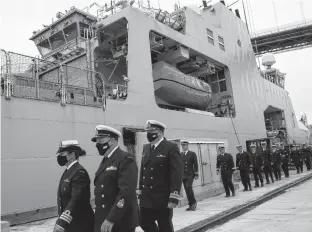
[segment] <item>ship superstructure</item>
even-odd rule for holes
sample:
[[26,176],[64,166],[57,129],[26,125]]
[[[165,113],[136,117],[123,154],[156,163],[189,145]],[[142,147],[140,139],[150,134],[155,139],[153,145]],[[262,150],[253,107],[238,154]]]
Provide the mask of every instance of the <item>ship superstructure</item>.
[[156,119],[167,125],[166,138],[179,142],[181,138],[191,140],[190,149],[198,153],[201,170],[199,179],[194,182],[195,192],[204,196],[206,192],[221,186],[220,179],[215,172],[217,149],[218,144],[225,144],[229,152],[236,153],[235,146],[239,143],[245,146],[248,140],[269,139],[276,142],[301,143],[308,141],[309,131],[299,128],[288,92],[284,88],[285,75],[272,67],[274,60],[270,54],[262,62],[269,67],[262,72],[258,69],[247,29],[238,12],[234,13],[221,3],[210,5],[205,4],[199,13],[187,7],[176,7],[173,13],[145,6],[134,1],[117,1],[110,5],[92,5],[97,15],[73,8],[65,13],[57,13],[57,20],[43,29],[35,32],[31,38],[39,49],[42,58],[30,57],[10,52],[3,52],[5,59],[1,60],[2,102],[2,213],[12,220],[18,222],[54,215],[56,186],[61,170],[57,165],[54,153],[60,140],[77,138],[88,154],[82,162],[93,176],[100,160],[90,139],[97,124],[107,124],[120,130],[124,134],[120,146],[134,153],[140,165],[143,144],[147,143],[144,127],[147,119]]

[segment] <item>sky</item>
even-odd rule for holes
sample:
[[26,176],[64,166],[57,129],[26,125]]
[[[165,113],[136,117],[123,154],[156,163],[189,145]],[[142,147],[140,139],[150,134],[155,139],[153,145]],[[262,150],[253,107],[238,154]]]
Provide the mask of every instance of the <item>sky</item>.
[[[63,12],[73,6],[81,9],[95,2],[91,0],[55,0],[51,1],[43,0],[0,0],[0,49],[3,49],[33,56],[38,55],[38,52],[32,41],[29,40],[34,30],[43,29],[42,24],[50,24],[58,11]],[[311,67],[312,48],[304,49],[275,55],[276,63],[274,67],[278,68],[283,72],[288,74],[286,76],[285,87],[291,98],[297,116],[302,112],[306,113],[308,117],[308,123],[312,125],[312,109],[311,105],[312,93],[312,71]],[[281,28],[285,25],[293,24],[297,22],[312,22],[312,0],[243,0],[246,6],[246,10],[248,15],[252,12],[251,22],[249,26],[252,33],[275,28]],[[194,5],[198,6],[203,4],[201,0],[150,0],[152,6],[159,6],[167,10],[172,10],[174,3],[180,3],[180,6]],[[230,8],[234,9],[239,9],[242,19],[244,19],[242,4],[241,0]],[[227,6],[237,1],[235,0],[225,0]],[[102,3],[106,0],[101,0],[96,2]],[[212,0],[212,4],[220,0]]]

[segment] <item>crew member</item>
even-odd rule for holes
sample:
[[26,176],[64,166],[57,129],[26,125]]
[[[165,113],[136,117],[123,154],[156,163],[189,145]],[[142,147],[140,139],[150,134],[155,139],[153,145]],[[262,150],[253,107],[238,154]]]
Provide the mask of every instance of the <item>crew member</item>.
[[296,166],[298,174],[300,170],[301,174],[303,171],[303,169],[304,156],[303,152],[301,150],[299,145],[297,143],[296,148],[297,163]]
[[187,141],[181,141],[182,150],[181,154],[184,165],[184,170],[183,183],[187,197],[189,205],[189,207],[185,210],[189,211],[191,210],[195,210],[197,205],[192,186],[193,184],[194,178],[197,180],[199,176],[198,173],[198,163],[196,153],[188,149],[189,142]]
[[280,151],[278,151],[275,144],[273,144],[272,147],[273,164],[274,175],[276,180],[276,181],[281,180],[281,156]]
[[266,184],[270,184],[269,177],[269,175],[273,184],[274,182],[272,170],[273,161],[272,158],[272,153],[267,148],[267,143],[264,141],[265,142],[261,142],[262,152],[261,154],[263,159],[263,169],[265,176],[266,180]]
[[[182,161],[178,147],[175,143],[169,141],[164,138],[164,132],[166,127],[163,123],[153,120],[148,120],[146,129],[147,133],[147,139],[150,143],[144,146],[141,164],[140,175],[139,188],[138,192],[140,201],[140,214],[141,218],[140,223],[141,228],[146,232],[172,232],[174,231],[172,223],[173,209],[178,205],[180,197],[179,193],[181,189],[183,176],[183,166]],[[158,228],[156,224],[157,220]]]
[[252,187],[251,186],[249,172],[250,168],[252,165],[252,161],[251,157],[247,152],[243,151],[243,149],[242,145],[237,145],[237,148],[239,152],[236,156],[236,166],[239,171],[240,169],[240,175],[242,183],[244,187],[244,190],[242,191],[248,191],[248,186],[249,188],[249,190],[252,191]]
[[296,148],[296,144],[292,144],[294,145],[291,145],[291,159],[296,168],[297,172],[298,175],[300,172],[300,161],[299,152],[297,152]]
[[288,149],[285,148],[283,143],[281,143],[280,146],[281,160],[282,164],[282,168],[286,178],[290,177],[289,176],[289,159],[290,157]]
[[134,232],[136,227],[139,225],[139,211],[137,202],[136,191],[138,175],[138,169],[135,161],[133,155],[120,149],[118,146],[118,140],[121,134],[118,130],[104,125],[98,125],[95,129],[95,135],[91,140],[92,142],[96,142],[96,147],[99,153],[103,158],[95,175],[94,183],[95,187],[94,191],[95,199],[95,227],[94,232]]
[[259,186],[259,179],[261,183],[261,187],[265,186],[263,184],[262,170],[263,168],[263,161],[262,157],[260,153],[256,151],[256,146],[255,144],[251,144],[250,147],[251,151],[252,163],[252,169],[255,181],[255,186],[253,187],[258,188]]
[[304,154],[306,166],[308,171],[312,170],[311,169],[311,154],[312,156],[310,149],[307,148],[307,144],[306,143],[304,144],[303,145],[302,153]]
[[235,196],[235,191],[234,186],[232,180],[232,176],[234,168],[234,161],[232,155],[228,153],[225,153],[225,146],[223,145],[219,145],[219,154],[217,157],[217,174],[219,174],[221,168],[221,177],[226,194],[225,198],[226,197],[230,197],[230,189],[232,193],[232,196]]
[[54,229],[54,232],[80,232],[93,231],[94,227],[94,214],[90,202],[90,179],[88,173],[78,162],[79,156],[85,155],[86,153],[79,145],[78,140],[67,140],[61,142],[57,154],[57,161],[60,166],[67,166],[60,180],[57,195],[58,213],[59,217],[56,222]]

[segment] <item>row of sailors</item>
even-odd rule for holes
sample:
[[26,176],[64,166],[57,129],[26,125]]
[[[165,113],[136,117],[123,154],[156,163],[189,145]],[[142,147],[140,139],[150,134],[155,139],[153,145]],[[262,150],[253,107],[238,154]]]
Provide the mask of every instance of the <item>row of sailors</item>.
[[274,182],[273,173],[276,181],[281,180],[281,168],[288,179],[289,175],[289,161],[292,160],[297,168],[297,173],[303,172],[303,162],[306,161],[307,171],[311,170],[312,151],[304,144],[302,149],[297,149],[300,147],[296,145],[291,145],[291,152],[284,147],[283,143],[277,145],[273,144],[272,146],[272,150],[267,149],[267,145],[266,142],[261,142],[261,152],[256,151],[256,145],[252,144],[250,147],[251,153],[244,151],[241,145],[236,146],[239,152],[236,156],[236,168],[234,168],[234,163],[231,154],[224,153],[224,146],[219,147],[220,153],[217,159],[217,171],[221,170],[221,176],[226,193],[226,197],[230,197],[230,189],[234,197],[235,193],[232,181],[232,174],[235,169],[240,171],[241,180],[244,187],[244,191],[251,191],[252,189],[250,181],[250,171],[252,172],[255,180],[255,188],[264,186],[262,172],[265,174],[266,183],[270,185],[270,178],[272,183]]

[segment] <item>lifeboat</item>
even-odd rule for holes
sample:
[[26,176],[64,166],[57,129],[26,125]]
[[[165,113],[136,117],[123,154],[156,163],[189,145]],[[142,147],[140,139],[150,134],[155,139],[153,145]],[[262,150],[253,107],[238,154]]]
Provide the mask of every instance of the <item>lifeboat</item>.
[[211,102],[211,98],[212,94],[210,85],[205,82],[200,80],[197,78],[183,73],[176,68],[169,64],[163,61],[159,61],[153,65],[153,74],[154,88],[156,99],[157,104],[169,105],[180,108],[189,108],[198,110],[207,111],[208,107]]

